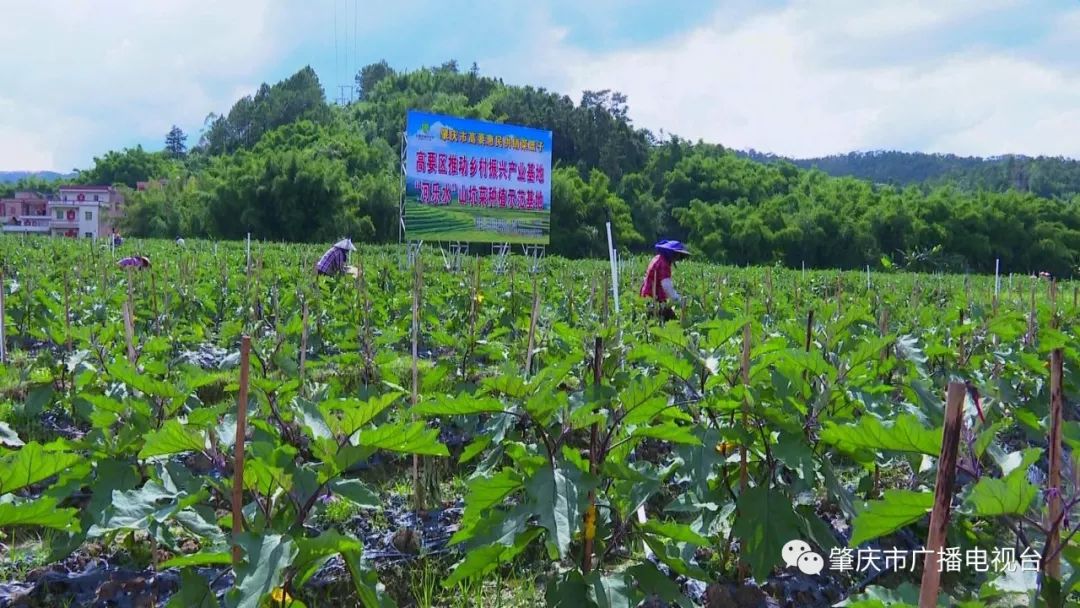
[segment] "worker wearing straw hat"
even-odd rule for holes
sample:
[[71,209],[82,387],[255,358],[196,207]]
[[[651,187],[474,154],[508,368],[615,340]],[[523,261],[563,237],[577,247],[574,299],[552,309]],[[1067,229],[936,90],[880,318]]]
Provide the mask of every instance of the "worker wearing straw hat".
[[672,240],[663,240],[655,244],[656,255],[651,261],[646,272],[640,293],[642,297],[652,299],[654,303],[653,313],[664,321],[676,318],[674,312],[670,306],[670,302],[681,303],[682,298],[675,289],[672,278],[672,269],[678,261],[690,255],[689,251],[680,241]]
[[344,238],[333,245],[322,257],[317,263],[315,267],[317,274],[322,275],[338,275],[344,271],[348,253],[357,250],[349,238]]

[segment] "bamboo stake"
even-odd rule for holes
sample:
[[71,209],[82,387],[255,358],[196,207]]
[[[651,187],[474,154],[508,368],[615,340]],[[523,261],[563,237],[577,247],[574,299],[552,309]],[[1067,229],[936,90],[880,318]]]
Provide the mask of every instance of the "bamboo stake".
[[936,608],[939,595],[941,574],[939,566],[940,553],[946,536],[956,474],[956,462],[962,424],[962,412],[967,390],[963,382],[949,382],[947,393],[943,440],[938,466],[933,509],[931,515],[928,537],[925,548],[927,552],[924,564],[920,593],[919,608]]
[[1051,352],[1050,365],[1050,385],[1051,393],[1050,416],[1048,490],[1049,507],[1046,526],[1049,531],[1046,542],[1044,573],[1057,581],[1061,581],[1061,538],[1060,534],[1063,509],[1061,492],[1062,433],[1064,399],[1063,394],[1063,350],[1055,349]]
[[232,494],[232,528],[233,538],[232,557],[234,570],[241,562],[241,548],[238,543],[238,538],[242,531],[243,525],[243,485],[249,378],[250,336],[243,335],[241,345],[240,378],[234,449],[233,483]]

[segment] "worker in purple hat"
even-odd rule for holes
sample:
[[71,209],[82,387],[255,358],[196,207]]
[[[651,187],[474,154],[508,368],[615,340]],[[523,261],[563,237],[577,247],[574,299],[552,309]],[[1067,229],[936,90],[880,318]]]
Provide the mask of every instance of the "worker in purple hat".
[[315,265],[316,274],[330,276],[341,274],[345,269],[348,253],[357,250],[349,238],[344,238],[333,245]]
[[655,245],[656,255],[650,262],[641,288],[640,295],[653,300],[656,304],[654,312],[663,320],[675,319],[675,314],[671,307],[670,303],[682,304],[682,298],[675,289],[672,278],[672,269],[678,261],[690,255],[689,251],[680,241],[670,240],[662,240]]

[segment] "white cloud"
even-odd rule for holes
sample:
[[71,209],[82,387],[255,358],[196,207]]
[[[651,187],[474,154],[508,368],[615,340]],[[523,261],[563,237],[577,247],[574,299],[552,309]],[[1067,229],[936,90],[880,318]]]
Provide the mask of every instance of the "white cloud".
[[1032,40],[1019,55],[994,46],[992,40],[980,40],[946,52],[922,53],[920,47],[940,43],[939,36],[955,36],[962,41],[969,21],[1005,17],[1017,4],[1012,0],[939,2],[859,2],[830,0],[798,3],[744,17],[721,8],[690,32],[632,50],[590,53],[568,44],[558,27],[550,26],[527,57],[492,59],[496,72],[519,82],[540,79],[549,87],[579,95],[582,89],[616,89],[629,95],[631,117],[641,126],[744,149],[749,148],[797,156],[814,156],[860,149],[894,148],[985,155],[1005,153],[1080,155],[1080,121],[1075,120],[1080,102],[1079,73],[1037,58],[1040,44],[1060,43],[1075,15],[1063,20],[1043,41]]
[[[140,140],[159,141],[173,122],[196,132],[208,111],[227,109],[235,100],[237,83],[258,81],[267,68],[293,45],[306,19],[292,15],[287,21],[272,0],[177,0],[146,2],[135,0],[43,2],[17,0],[6,2],[0,27],[0,69],[6,76],[2,94],[17,111],[0,113],[0,134],[21,131],[41,153],[20,163],[46,163],[32,167],[68,170],[74,165],[87,166],[91,155]],[[0,166],[15,166],[16,160],[0,156]],[[19,123],[31,113],[43,122]],[[59,129],[54,126],[79,123],[80,129]],[[289,21],[295,28],[282,27]],[[189,143],[198,135],[192,131]]]

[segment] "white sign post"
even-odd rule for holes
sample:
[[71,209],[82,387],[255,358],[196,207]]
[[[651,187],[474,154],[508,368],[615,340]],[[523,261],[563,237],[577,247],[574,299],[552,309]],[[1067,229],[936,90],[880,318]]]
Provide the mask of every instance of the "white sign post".
[[611,286],[615,312],[617,316],[620,311],[619,297],[618,292],[618,274],[616,258],[616,252],[614,248],[610,222],[606,222],[607,240],[611,272],[612,285]]
[[1000,287],[1000,260],[998,257],[995,261],[995,298],[999,297]]

